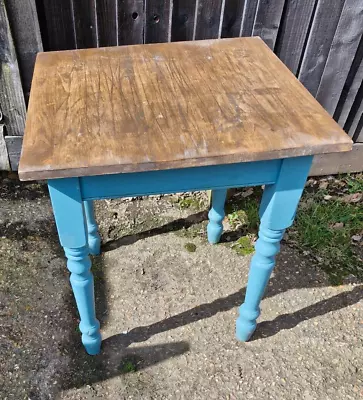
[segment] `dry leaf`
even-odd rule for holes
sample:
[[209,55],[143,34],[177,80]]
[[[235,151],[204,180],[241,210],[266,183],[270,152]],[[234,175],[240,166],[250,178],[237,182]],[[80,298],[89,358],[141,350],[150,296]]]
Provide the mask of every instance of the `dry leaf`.
[[327,181],[322,181],[321,183],[320,181],[319,188],[320,189],[327,189],[327,188],[329,184]]
[[355,193],[353,194],[348,194],[342,198],[342,201],[345,203],[358,203],[362,200],[363,194],[361,193]]

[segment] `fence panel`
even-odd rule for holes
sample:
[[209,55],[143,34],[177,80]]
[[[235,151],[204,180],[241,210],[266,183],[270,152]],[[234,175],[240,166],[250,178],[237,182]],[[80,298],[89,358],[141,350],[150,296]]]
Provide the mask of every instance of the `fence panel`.
[[172,18],[173,0],[146,0],[145,9],[146,7],[145,34],[145,43],[171,42],[171,28]]
[[253,28],[257,9],[258,4],[258,0],[246,0],[244,6],[240,36],[247,37],[252,35]]
[[28,100],[33,72],[35,60],[37,53],[43,49],[35,0],[13,0],[6,3],[7,13],[15,45],[23,89],[26,101]]
[[280,31],[278,35],[275,51],[278,56],[293,73],[297,75],[301,58],[303,54],[307,36],[317,0],[308,0],[301,2],[294,0],[285,0],[285,8],[280,26]]
[[299,79],[310,92],[315,96],[317,92],[332,42],[344,3],[344,0],[319,0],[313,22],[310,32],[305,53],[303,57],[302,65],[299,74]]
[[96,0],[77,0],[73,1],[72,16],[74,23],[75,34],[76,48],[89,48],[98,46],[98,27],[96,11],[97,3],[96,5]]
[[284,0],[277,0],[273,1],[269,0],[259,0],[255,19],[252,34],[252,36],[260,36],[270,48],[270,49],[274,50],[276,40],[281,20],[284,4]]
[[316,98],[331,115],[333,116],[336,108],[346,81],[361,39],[363,30],[363,2],[360,0],[346,0],[342,12],[329,53],[319,86],[317,92]]
[[220,38],[221,34],[223,19],[225,0],[197,0],[197,11],[196,30],[195,39],[198,40],[203,39],[207,39]]
[[[1,45],[1,63],[3,71],[10,71],[11,79],[3,73],[1,77],[0,103],[4,113],[3,122],[6,126],[5,141],[14,166],[20,150],[24,123],[25,105],[23,91],[26,97],[29,92],[35,54],[42,49],[42,41],[45,50],[58,50],[89,47],[230,37],[259,35],[301,81],[327,110],[351,136],[355,141],[363,142],[363,0],[171,0],[7,0],[8,14],[11,27],[3,17],[0,22]],[[363,150],[360,144],[352,162],[356,168],[358,156]],[[2,17],[5,12],[4,0],[0,0]],[[343,162],[338,164],[345,170],[347,164]],[[325,164],[321,171],[329,173]],[[10,27],[13,33],[15,48],[10,33]],[[348,161],[349,154],[342,154]]]
[[242,22],[244,8],[246,0],[226,0],[222,28],[222,32],[221,36],[224,38],[241,36]]
[[119,0],[118,9],[118,45],[138,44],[143,43],[144,37],[144,30],[145,8],[145,0]]
[[0,105],[3,118],[2,122],[4,123],[7,135],[12,136],[22,135],[24,130],[26,109],[17,58],[6,10],[4,0],[0,0]]

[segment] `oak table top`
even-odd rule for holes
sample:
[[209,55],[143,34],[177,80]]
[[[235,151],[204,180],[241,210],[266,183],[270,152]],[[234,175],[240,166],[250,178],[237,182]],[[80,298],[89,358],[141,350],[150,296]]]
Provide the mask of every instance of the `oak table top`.
[[258,38],[224,39],[116,47],[39,53],[36,62],[29,105],[19,173],[22,180],[83,176],[166,169],[262,160],[345,151],[352,149],[352,141],[329,115],[264,43]]

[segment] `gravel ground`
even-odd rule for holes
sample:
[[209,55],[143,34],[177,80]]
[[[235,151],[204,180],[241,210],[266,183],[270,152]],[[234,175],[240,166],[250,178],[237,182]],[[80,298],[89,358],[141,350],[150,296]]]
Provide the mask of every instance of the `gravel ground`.
[[83,351],[77,326],[78,321],[62,251],[58,243],[46,187],[42,184],[18,182],[15,175],[2,175],[0,186],[0,399],[7,399],[218,399],[363,399],[363,288],[352,280],[339,287],[331,287],[324,273],[310,260],[284,244],[262,306],[262,315],[254,339],[248,343],[238,343],[234,337],[234,325],[238,306],[243,300],[250,258],[237,255],[228,242],[213,246],[207,244],[204,233],[206,213],[193,207],[181,209],[173,197],[96,202],[97,215],[104,244],[104,254],[93,259],[98,317],[101,323],[104,342],[101,356],[90,357]]

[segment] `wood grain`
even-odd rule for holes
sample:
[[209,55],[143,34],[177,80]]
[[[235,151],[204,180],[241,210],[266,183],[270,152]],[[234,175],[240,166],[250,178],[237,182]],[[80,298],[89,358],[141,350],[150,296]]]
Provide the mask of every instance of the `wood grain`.
[[173,0],[145,0],[145,12],[146,16],[145,27],[145,43],[171,42],[171,28],[172,16]]
[[26,110],[24,97],[19,70],[16,53],[7,16],[4,0],[0,0],[0,111],[2,114],[2,122],[5,126],[6,134],[11,135],[23,135],[25,123],[25,116]]
[[77,0],[72,2],[73,8],[73,15],[75,28],[76,46],[77,49],[83,48],[98,47],[98,24],[96,12],[97,0]]
[[118,0],[118,45],[135,44],[139,44],[143,43],[144,37],[144,23],[145,15],[144,4],[144,0]]
[[26,126],[26,130],[19,172],[21,179],[54,178],[189,167],[195,166],[271,159],[351,150],[351,140],[259,37],[229,39],[118,47],[47,53],[40,53],[37,58]]
[[358,136],[359,132],[357,131],[359,123],[363,114],[363,81],[358,91],[350,112],[346,123],[344,127],[345,131],[348,132],[349,136],[353,138]]
[[44,19],[42,22],[41,27],[43,42],[44,50],[63,50],[76,48],[76,39],[75,24],[73,10],[73,4],[72,0],[47,0],[42,2],[42,13],[44,13]]
[[258,2],[260,0],[246,0],[244,4],[244,6],[242,18],[242,22],[240,34],[239,36],[246,37],[252,36],[252,32],[254,24]]
[[98,37],[98,42],[99,46],[114,46],[118,44],[118,14],[117,16],[118,5],[117,0],[98,0],[96,6],[97,15]]
[[357,127],[353,140],[358,143],[363,143],[363,113],[362,113],[358,124]]
[[11,28],[13,38],[15,43],[17,56],[21,77],[23,89],[26,99],[28,99],[30,93],[30,89],[34,66],[36,55],[39,51],[43,51],[42,41],[41,37],[35,0],[13,0],[6,3],[8,17]]
[[340,17],[345,0],[318,0],[317,6],[304,55],[299,73],[299,79],[314,97],[316,95],[325,66],[330,49]]
[[5,136],[5,142],[6,146],[11,169],[11,170],[15,171],[18,170],[19,160],[22,147],[23,136]]
[[342,173],[350,173],[359,172],[363,170],[363,143],[355,143],[351,152],[343,153],[337,153],[316,155],[313,160],[312,167],[309,174],[310,176],[325,175],[332,175]]
[[220,38],[221,36],[222,25],[224,12],[225,0],[198,0],[197,17],[195,35],[195,39],[207,39]]
[[363,2],[360,0],[346,0],[342,12],[329,53],[316,96],[317,99],[332,116],[335,111],[350,70],[359,44],[363,33]]
[[273,1],[267,0],[259,0],[255,19],[252,34],[252,36],[257,36],[261,37],[264,41],[272,50],[274,49],[278,31],[279,28],[285,0],[277,0]]
[[307,0],[303,1],[291,0],[286,0],[284,16],[281,22],[280,29],[275,49],[277,55],[294,74],[297,73],[299,64],[303,53],[305,43],[316,1],[317,0]]
[[337,120],[340,126],[344,127],[360,87],[363,81],[363,37],[362,35],[360,43],[352,64],[340,98],[334,115],[334,119]]
[[194,31],[197,1],[173,0],[173,10],[171,38],[172,41],[179,41],[194,40]]
[[10,166],[8,156],[4,135],[4,125],[3,125],[0,120],[0,171],[9,170],[10,170]]
[[224,12],[223,24],[222,27],[222,33],[221,37],[225,38],[232,37],[239,37],[241,34],[242,22],[245,0],[236,0],[230,1],[226,0]]

